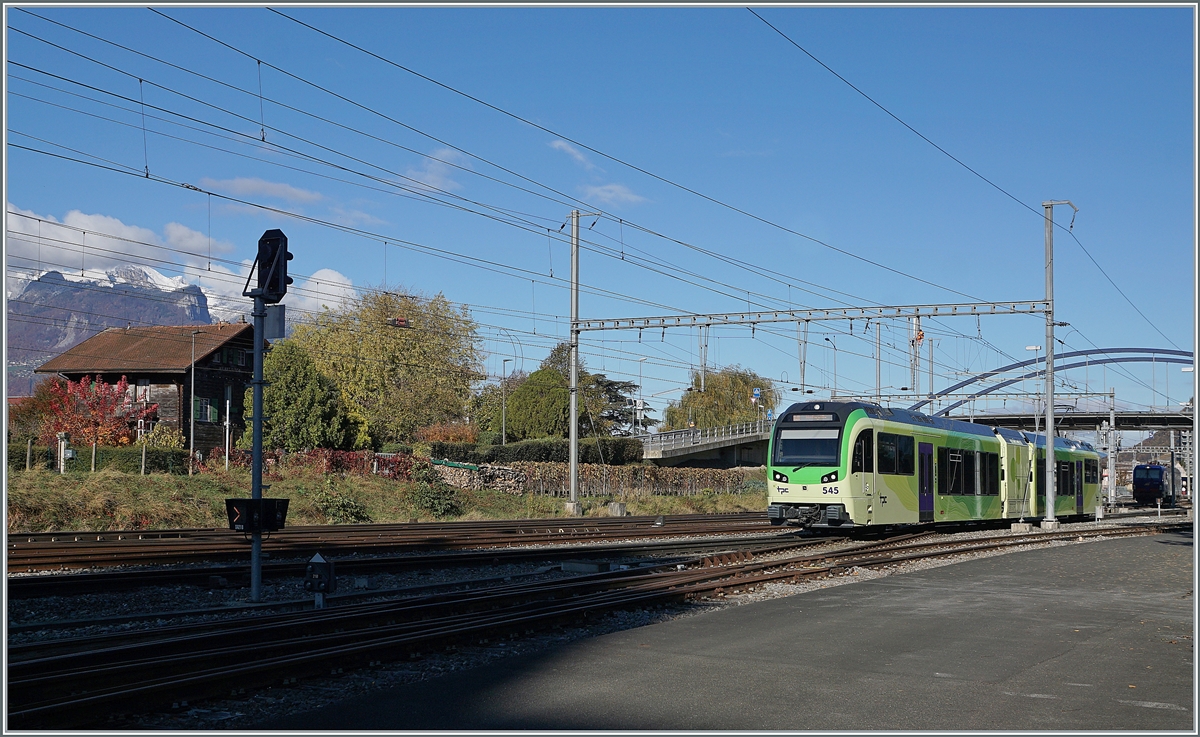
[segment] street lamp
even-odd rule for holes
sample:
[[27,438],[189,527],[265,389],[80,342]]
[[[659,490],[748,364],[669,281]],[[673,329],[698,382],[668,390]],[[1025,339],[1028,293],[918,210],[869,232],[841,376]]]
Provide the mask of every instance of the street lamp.
[[833,386],[831,392],[831,398],[836,397],[837,383],[837,366],[836,368],[837,352],[836,343],[831,337],[826,337],[823,339],[832,344],[834,352],[833,363],[833,371],[834,377]]
[[502,364],[502,445],[506,445],[506,383],[507,375],[506,364],[514,361],[514,359],[503,359]]
[[639,393],[638,406],[635,411],[635,416],[639,432],[644,429],[643,421],[644,413],[644,398],[642,385],[643,383],[643,367],[647,357],[638,358],[639,368],[639,381],[638,385]]
[[197,412],[195,390],[195,336],[204,332],[200,330],[196,330],[191,332],[191,405],[189,439],[189,476],[193,474],[193,467],[195,455],[195,416]]

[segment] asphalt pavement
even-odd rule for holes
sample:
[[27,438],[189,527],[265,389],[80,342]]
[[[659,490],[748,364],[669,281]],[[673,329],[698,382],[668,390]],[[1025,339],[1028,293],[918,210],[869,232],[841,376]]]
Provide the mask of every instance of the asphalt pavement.
[[281,730],[1006,730],[1196,730],[1194,694],[1194,576],[1191,532],[1103,541],[1020,552],[818,590],[780,599],[753,603],[581,641],[353,699],[256,727]]

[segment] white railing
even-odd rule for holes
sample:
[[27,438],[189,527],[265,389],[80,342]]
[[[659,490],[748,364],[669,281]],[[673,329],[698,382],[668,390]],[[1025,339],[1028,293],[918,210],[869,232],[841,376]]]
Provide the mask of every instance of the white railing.
[[648,435],[641,438],[645,451],[658,450],[662,451],[688,447],[701,444],[735,439],[768,433],[773,425],[773,421],[759,420],[752,422],[714,428],[692,429],[664,432]]

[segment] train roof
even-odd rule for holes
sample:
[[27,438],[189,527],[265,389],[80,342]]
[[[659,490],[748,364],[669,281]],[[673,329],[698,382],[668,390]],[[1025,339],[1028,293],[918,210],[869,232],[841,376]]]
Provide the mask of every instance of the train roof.
[[[815,400],[792,404],[780,416],[780,422],[786,422],[787,415],[795,413],[822,412],[836,413],[843,420],[853,411],[861,409],[869,416],[896,422],[940,429],[953,432],[989,437],[998,436],[1007,441],[1028,442],[1038,447],[1045,447],[1045,435],[991,426],[943,417],[933,417],[920,412],[898,408],[888,408],[877,404],[858,401]],[[1096,451],[1091,444],[1062,437],[1055,437],[1055,449]]]
[[839,415],[839,419],[843,419],[856,409],[863,409],[868,416],[891,421],[940,429],[955,432],[990,437],[995,435],[992,427],[941,417],[932,417],[920,412],[897,408],[887,408],[877,404],[855,401],[825,401],[815,400],[791,405],[780,417],[781,422],[788,414],[811,412],[831,412]]
[[[1055,449],[1082,450],[1095,451],[1095,448],[1089,443],[1061,437],[1056,437],[1054,443]],[[1035,434],[1027,432],[1021,434],[1037,447],[1045,447],[1047,437],[1043,434]]]

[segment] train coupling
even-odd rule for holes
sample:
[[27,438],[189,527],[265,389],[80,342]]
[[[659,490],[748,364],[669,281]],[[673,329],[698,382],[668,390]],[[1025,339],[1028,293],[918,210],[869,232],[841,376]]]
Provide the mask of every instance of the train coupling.
[[767,511],[767,517],[772,525],[778,525],[793,523],[803,527],[809,527],[823,520],[824,516],[823,509],[817,505],[769,504]]

